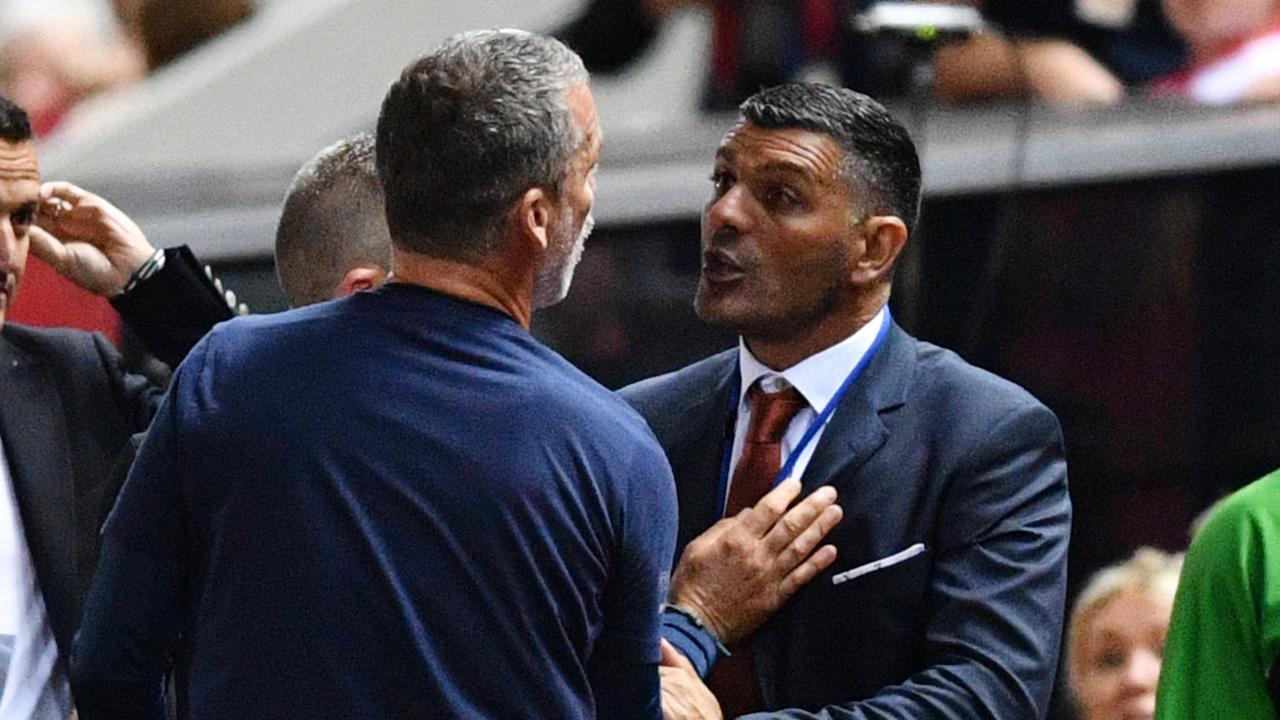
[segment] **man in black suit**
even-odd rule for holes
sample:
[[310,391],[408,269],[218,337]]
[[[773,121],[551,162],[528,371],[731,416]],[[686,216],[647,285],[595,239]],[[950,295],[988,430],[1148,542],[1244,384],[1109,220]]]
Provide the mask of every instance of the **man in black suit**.
[[[647,419],[672,463],[679,496],[681,562],[673,575],[669,613],[701,625],[734,649],[735,668],[720,660],[708,679],[728,716],[808,718],[1043,718],[1056,669],[1063,606],[1070,511],[1060,430],[1052,413],[1019,387],[969,365],[948,351],[913,339],[893,323],[887,308],[892,270],[918,213],[921,171],[911,139],[877,102],[850,90],[793,83],[762,91],[741,105],[741,119],[716,152],[713,198],[704,211],[702,274],[694,306],[704,321],[741,332],[740,347],[621,391]],[[721,520],[785,477],[797,477],[807,492],[826,484],[838,491],[845,518],[827,538],[839,557],[791,597],[752,586],[743,593],[735,565],[750,566],[751,535],[729,544],[716,537],[717,527],[732,530],[738,519]]]
[[[0,717],[66,718],[71,701],[66,681],[66,662],[96,561],[100,522],[116,494],[108,470],[132,433],[144,430],[160,400],[160,391],[144,378],[124,371],[119,354],[104,337],[74,330],[38,329],[2,323],[21,280],[31,245],[36,244],[43,258],[78,283],[109,296],[135,329],[185,345],[184,335],[231,316],[231,311],[185,249],[156,253],[128,217],[98,197],[67,184],[53,183],[43,188],[30,125],[25,112],[0,95],[0,347],[0,665]],[[176,295],[166,291],[172,282],[188,290]],[[183,311],[170,323],[169,311],[176,305]],[[82,241],[92,235],[96,246]],[[173,302],[156,302],[161,295]]]

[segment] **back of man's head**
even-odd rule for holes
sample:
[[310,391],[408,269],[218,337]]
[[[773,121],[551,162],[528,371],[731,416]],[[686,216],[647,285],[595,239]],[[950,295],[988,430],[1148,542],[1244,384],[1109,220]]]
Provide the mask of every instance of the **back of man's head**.
[[26,112],[3,95],[0,95],[0,140],[11,143],[20,143],[32,139],[32,131],[29,118]]
[[813,83],[789,83],[762,90],[740,104],[740,114],[745,121],[763,129],[800,129],[824,134],[832,138],[846,153],[841,172],[856,198],[864,198],[868,205],[862,209],[871,214],[898,216],[910,232],[918,218],[921,192],[921,170],[915,146],[905,128],[878,102],[867,96],[848,89]]
[[384,276],[391,266],[391,246],[386,224],[382,191],[377,175],[373,137],[361,134],[326,147],[298,171],[286,195],[276,234],[275,255],[277,275],[290,306],[297,307],[331,299],[338,295],[344,280],[354,268],[374,269]]
[[588,75],[577,55],[555,39],[521,31],[497,30],[466,33],[448,39],[440,48],[409,65],[385,96],[377,128],[377,165],[385,192],[389,228],[396,248],[464,263],[475,261],[497,246],[510,204],[530,188],[541,187],[555,195],[571,158],[582,141],[566,100],[566,91],[588,82]]

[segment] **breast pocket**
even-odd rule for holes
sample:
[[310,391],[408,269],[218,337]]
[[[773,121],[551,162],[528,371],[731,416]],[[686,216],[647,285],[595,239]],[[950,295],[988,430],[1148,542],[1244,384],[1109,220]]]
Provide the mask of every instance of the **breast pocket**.
[[[928,617],[927,595],[932,566],[930,549],[922,543],[908,543],[900,549],[886,554],[877,553],[872,559],[840,566],[817,578],[803,593],[804,624],[809,633],[805,636],[807,656],[813,664],[832,668],[830,677],[871,678],[878,682],[899,682],[908,676],[921,656]],[[866,690],[873,693],[877,685]]]
[[868,575],[886,570],[902,563],[911,561],[925,554],[928,548],[922,543],[916,543],[900,551],[873,561],[845,570],[835,572],[830,579],[831,584],[837,586],[848,582],[855,581]]

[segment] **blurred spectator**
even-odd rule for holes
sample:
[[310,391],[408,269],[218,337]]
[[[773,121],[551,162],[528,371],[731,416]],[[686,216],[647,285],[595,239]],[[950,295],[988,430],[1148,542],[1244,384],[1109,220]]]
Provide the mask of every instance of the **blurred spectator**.
[[1181,95],[1198,101],[1217,104],[1244,101],[1280,100],[1280,4],[1275,0],[1162,0],[1168,21],[1184,39],[1189,49],[1191,63],[1179,72],[1163,79],[1155,85],[1155,92]]
[[1000,32],[977,36],[966,42],[941,48],[935,55],[937,90],[941,98],[952,102],[1021,95],[1024,91],[1055,104],[1113,103],[1125,96],[1126,88],[1139,87],[1182,66],[1185,56],[1184,46],[1165,20],[1158,0],[986,0],[982,13]]
[[45,136],[55,129],[67,111],[77,103],[97,93],[134,82],[143,75],[145,67],[140,49],[121,31],[106,0],[66,0],[56,3],[33,0],[10,0],[0,3],[0,90],[29,111],[35,133]]
[[878,96],[897,94],[907,87],[912,59],[900,43],[882,38],[856,35],[848,18],[863,4],[855,0],[590,0],[581,14],[554,34],[579,53],[591,72],[618,72],[648,49],[669,14],[684,7],[705,6],[711,13],[713,21],[710,71],[703,105],[712,110],[731,109],[758,89],[794,80],[829,82]]
[[1069,689],[1081,720],[1118,720],[1124,718],[1150,717],[1154,711],[1162,652],[1182,560],[1181,555],[1171,555],[1149,548],[1142,548],[1126,561],[1106,568],[1093,575],[1075,602],[1069,622],[1066,659]]
[[250,17],[255,12],[255,3],[251,0],[114,0],[117,11],[127,22],[136,22],[134,29],[143,46],[148,68],[154,71]]

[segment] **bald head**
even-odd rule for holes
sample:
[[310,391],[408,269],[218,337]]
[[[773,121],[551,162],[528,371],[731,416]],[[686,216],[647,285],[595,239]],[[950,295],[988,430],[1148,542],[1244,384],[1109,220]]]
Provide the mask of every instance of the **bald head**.
[[286,195],[276,235],[275,254],[277,274],[290,306],[297,307],[340,297],[356,290],[379,284],[391,267],[391,244],[386,222],[382,190],[377,176],[373,137],[361,133],[324,149],[298,171]]

